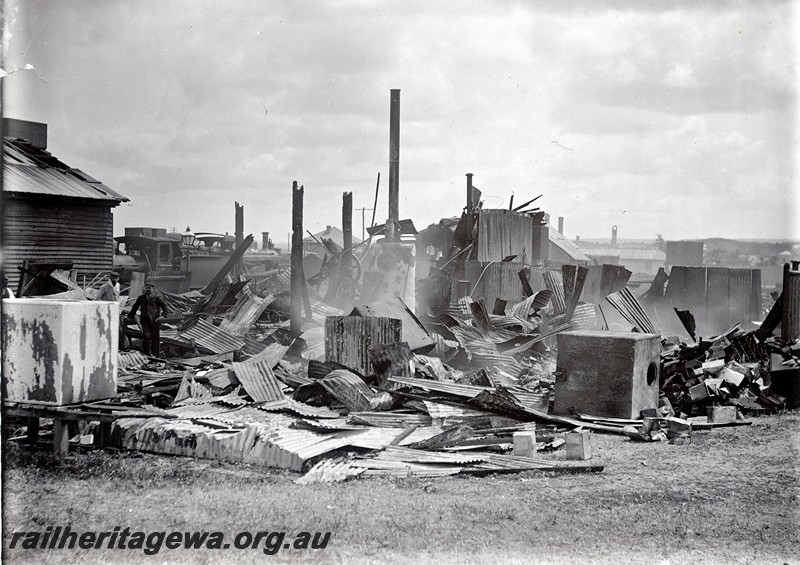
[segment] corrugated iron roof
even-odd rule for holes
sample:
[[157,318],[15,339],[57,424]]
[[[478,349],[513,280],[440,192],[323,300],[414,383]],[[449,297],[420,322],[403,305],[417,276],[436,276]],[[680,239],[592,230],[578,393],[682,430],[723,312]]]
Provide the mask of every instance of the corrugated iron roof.
[[576,245],[560,233],[557,229],[552,226],[548,226],[548,235],[550,244],[554,245],[570,257],[573,261],[591,262],[590,258]]
[[197,344],[215,353],[221,353],[238,350],[244,346],[244,340],[233,336],[223,330],[200,318],[198,318],[195,323],[189,328],[179,332],[179,337],[185,340],[194,339]]
[[5,139],[3,145],[5,156],[3,175],[3,192],[59,196],[107,201],[113,205],[130,200],[121,195],[77,169],[73,169],[52,156],[49,152],[35,147],[25,141]]
[[257,402],[266,402],[280,400],[284,399],[281,384],[274,375],[268,361],[264,360],[256,363],[251,363],[233,362],[231,366],[237,378],[251,398]]

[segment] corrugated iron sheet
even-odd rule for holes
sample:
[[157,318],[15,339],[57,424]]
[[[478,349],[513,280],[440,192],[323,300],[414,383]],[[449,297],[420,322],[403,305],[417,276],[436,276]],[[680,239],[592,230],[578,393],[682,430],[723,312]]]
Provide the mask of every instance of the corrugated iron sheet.
[[356,306],[351,314],[357,314],[363,316],[394,318],[402,321],[402,341],[407,342],[410,349],[415,350],[425,348],[429,348],[434,345],[434,341],[416,316],[409,309],[400,297],[392,297],[389,302],[378,302],[370,304]]
[[370,426],[386,428],[402,428],[414,425],[417,426],[431,426],[431,416],[427,414],[413,413],[392,412],[352,412],[347,420],[354,423],[366,424]]
[[358,376],[348,370],[337,370],[332,372],[326,377],[318,381],[329,393],[351,411],[360,412],[369,411],[382,408],[388,408],[394,401],[388,393],[374,393],[370,387]]
[[339,418],[340,414],[326,407],[317,407],[306,404],[287,397],[283,399],[265,403],[256,407],[260,410],[271,412],[291,412],[302,416],[322,418]]
[[652,334],[657,333],[650,319],[634,294],[628,288],[624,288],[617,292],[609,295],[605,298],[628,322],[637,327],[643,332]]
[[501,261],[508,256],[517,255],[521,260],[524,254],[531,255],[533,240],[533,220],[527,214],[501,209],[483,210],[479,212],[478,223],[478,235],[477,260],[482,262]]
[[306,342],[306,346],[301,354],[303,358],[308,360],[323,361],[325,360],[325,329],[321,327],[316,327],[308,329],[299,337]]
[[254,363],[232,362],[231,366],[237,378],[251,398],[257,402],[266,402],[280,400],[284,398],[281,384],[274,375],[268,361],[267,360]]
[[275,342],[268,345],[261,351],[245,361],[245,363],[258,363],[263,361],[267,363],[270,368],[274,368],[283,358],[286,352],[289,348],[278,343]]
[[[343,432],[340,435],[347,438],[347,445],[367,449],[382,449],[394,441],[400,436],[408,431],[407,428],[371,428],[363,431]],[[437,427],[418,427],[411,434],[403,438],[398,445],[409,445],[417,442],[424,441],[441,433],[441,428]]]
[[274,299],[274,295],[269,295],[261,297],[252,292],[248,286],[244,286],[236,303],[222,320],[219,327],[223,330],[234,336],[241,337],[245,336],[264,310]]
[[138,351],[131,351],[129,352],[119,352],[118,357],[118,367],[120,370],[129,369],[134,369],[146,365],[149,361],[147,356]]
[[520,262],[504,262],[482,263],[475,261],[469,261],[464,264],[465,274],[465,280],[470,280],[470,295],[474,300],[483,299],[489,311],[493,310],[497,298],[513,302],[523,299],[524,295],[522,285],[518,273],[525,266]]
[[509,387],[509,391],[519,402],[524,407],[537,411],[547,413],[549,408],[549,401],[550,397],[549,393],[534,393],[518,387]]
[[210,323],[202,319],[198,318],[193,326],[178,333],[183,340],[194,339],[197,344],[215,353],[221,353],[238,350],[244,346],[244,341],[231,335]]
[[579,330],[600,329],[600,324],[596,312],[595,304],[578,304],[576,307],[571,319],[571,323],[574,329]]
[[348,418],[340,417],[336,418],[324,419],[320,420],[302,419],[298,420],[293,426],[299,428],[306,428],[322,432],[353,431],[364,431],[368,426],[358,425],[348,423]]
[[486,351],[471,351],[471,366],[496,367],[508,373],[514,377],[518,377],[522,372],[524,368],[516,359],[508,355]]
[[353,466],[351,461],[336,461],[324,460],[315,465],[302,477],[294,481],[295,484],[304,485],[319,483],[327,483],[340,482],[364,473],[366,469]]
[[425,406],[432,419],[451,420],[457,420],[462,421],[471,418],[481,418],[490,417],[494,415],[493,413],[466,408],[457,407],[429,401],[424,401]]
[[325,321],[325,360],[339,363],[364,376],[374,374],[368,351],[373,346],[394,343],[402,341],[402,323],[399,319],[355,316],[328,316]]
[[566,308],[566,303],[565,299],[562,273],[560,271],[550,270],[545,270],[543,273],[543,279],[547,289],[553,293],[551,300],[554,308],[554,314],[557,315],[565,312]]
[[375,459],[382,461],[392,461],[412,463],[443,464],[455,464],[460,465],[485,461],[489,458],[484,454],[461,454],[430,451],[406,448],[397,446],[386,446],[384,450],[377,455]]
[[445,393],[466,398],[472,398],[482,392],[489,390],[493,390],[492,387],[487,387],[463,384],[422,379],[407,377],[390,377],[391,381],[432,391]]

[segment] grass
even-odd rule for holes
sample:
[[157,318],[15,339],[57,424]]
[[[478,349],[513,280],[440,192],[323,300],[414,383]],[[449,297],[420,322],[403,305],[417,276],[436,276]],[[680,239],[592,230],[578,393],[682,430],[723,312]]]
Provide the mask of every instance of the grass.
[[[4,471],[4,557],[7,561],[44,563],[123,562],[261,563],[265,562],[382,563],[800,563],[800,413],[754,418],[752,426],[694,433],[691,445],[639,444],[617,436],[593,436],[594,462],[606,465],[603,473],[552,476],[545,473],[430,479],[361,479],[339,484],[296,486],[292,481],[297,475],[257,467],[145,454],[88,452],[64,461],[18,446],[7,447]],[[117,526],[146,531],[224,531],[228,540],[240,531],[287,531],[287,538],[301,531],[333,533],[326,550],[285,550],[268,557],[259,550],[166,550],[150,557],[137,550],[41,550],[7,549],[11,533],[69,524],[73,530],[110,530]]]

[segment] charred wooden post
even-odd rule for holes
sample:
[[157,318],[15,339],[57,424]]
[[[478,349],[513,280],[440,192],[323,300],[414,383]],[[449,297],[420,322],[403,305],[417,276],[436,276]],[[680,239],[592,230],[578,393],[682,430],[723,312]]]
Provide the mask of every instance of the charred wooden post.
[[[242,243],[244,238],[244,215],[243,213],[244,207],[237,202],[235,202],[235,228],[234,232],[235,238],[235,246],[238,250]],[[234,274],[238,275],[243,273],[243,259],[239,258],[234,269]]]
[[291,276],[290,330],[292,336],[297,337],[302,333],[301,324],[301,306],[303,298],[303,288],[305,284],[303,269],[303,200],[304,186],[298,187],[298,182],[293,181],[292,218]]
[[347,270],[351,268],[352,246],[352,192],[343,192],[342,209],[342,221],[343,243],[343,249],[341,255],[339,273],[339,280],[342,281],[342,277],[347,277]]
[[783,292],[782,296],[783,306],[783,315],[781,325],[781,336],[784,341],[791,341],[800,338],[800,261],[791,261],[793,262],[784,264],[783,281]]
[[466,173],[467,182],[466,187],[466,211],[469,216],[473,213],[473,203],[472,199],[473,187],[472,185],[473,181],[473,173]]
[[[399,162],[400,144],[399,140],[400,130],[400,89],[390,89],[390,137],[389,160],[389,220],[393,222],[399,222]],[[396,235],[399,240],[399,232]]]

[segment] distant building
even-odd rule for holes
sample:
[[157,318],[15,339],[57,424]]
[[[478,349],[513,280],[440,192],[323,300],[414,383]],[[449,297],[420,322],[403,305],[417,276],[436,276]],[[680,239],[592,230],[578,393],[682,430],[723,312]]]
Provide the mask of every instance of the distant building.
[[667,266],[702,266],[704,258],[704,241],[667,241],[665,245],[665,251],[666,257],[665,261]]
[[549,253],[547,259],[547,264],[565,264],[586,265],[590,263],[591,259],[585,252],[556,229],[548,225],[549,245]]
[[114,252],[112,209],[128,199],[80,170],[66,165],[47,151],[47,124],[3,118],[3,242],[3,268],[12,286],[17,284],[20,274],[18,268],[26,261],[31,265],[39,264],[72,263],[74,271],[90,280],[96,275],[112,269]]
[[633,273],[657,274],[659,268],[664,266],[666,258],[665,252],[658,249],[614,248],[599,248],[585,248],[581,250],[599,264],[606,263],[610,263],[609,259],[618,258],[617,264],[625,267]]
[[[316,233],[311,236],[306,237],[303,241],[303,247],[304,253],[313,253],[323,258],[326,253],[330,254],[323,244],[323,240],[330,240],[334,245],[337,252],[339,252],[343,249],[344,235],[341,229],[334,226],[328,225],[325,230]],[[354,236],[352,238],[353,245],[360,244],[362,240]]]

